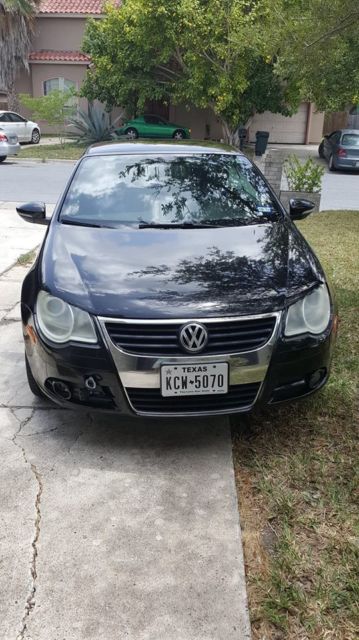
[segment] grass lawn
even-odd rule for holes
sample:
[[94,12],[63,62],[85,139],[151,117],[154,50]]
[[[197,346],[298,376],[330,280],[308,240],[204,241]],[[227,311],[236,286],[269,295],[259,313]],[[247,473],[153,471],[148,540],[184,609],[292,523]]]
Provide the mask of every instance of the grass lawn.
[[239,498],[253,636],[253,640],[353,640],[359,638],[359,436],[358,390],[359,386],[359,213],[342,211],[311,216],[297,225],[315,250],[335,287],[339,309],[340,323],[331,379],[324,389],[307,401],[263,411],[248,417],[232,419],[235,469]]
[[59,144],[39,145],[23,146],[18,157],[20,159],[25,159],[30,158],[42,160],[62,159],[75,160],[79,159],[81,157],[88,145],[75,144],[67,142],[62,146]]
[[[63,145],[57,144],[23,146],[19,157],[24,159],[29,158],[37,159],[41,160],[64,159],[76,160],[80,158],[89,145],[87,144],[75,144],[72,142],[67,142]],[[226,150],[232,148],[227,145],[209,141],[191,140],[184,140],[184,144],[195,145],[199,144],[211,147],[220,147]],[[176,144],[181,145],[182,143],[171,140],[145,139],[147,140],[140,139],[137,141],[141,144],[143,142],[162,144]],[[128,142],[126,138],[118,140],[125,143]]]

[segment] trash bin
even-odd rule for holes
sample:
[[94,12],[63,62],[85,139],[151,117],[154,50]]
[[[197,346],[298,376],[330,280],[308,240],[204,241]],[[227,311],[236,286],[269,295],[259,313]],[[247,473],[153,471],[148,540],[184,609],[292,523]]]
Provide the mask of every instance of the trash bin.
[[260,156],[264,154],[266,150],[268,142],[269,136],[269,132],[265,131],[257,131],[256,133],[255,156]]
[[238,130],[238,135],[240,143],[240,150],[243,150],[245,141],[246,141],[247,137],[247,129],[244,127],[239,127]]

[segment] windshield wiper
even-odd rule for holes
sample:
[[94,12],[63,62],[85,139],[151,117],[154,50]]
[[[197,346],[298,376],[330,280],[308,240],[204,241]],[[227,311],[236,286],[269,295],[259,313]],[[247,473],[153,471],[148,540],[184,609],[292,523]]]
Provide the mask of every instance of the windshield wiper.
[[205,223],[209,223],[214,226],[238,226],[239,224],[243,225],[243,219],[239,218],[216,218],[218,219],[208,220],[204,220]]
[[139,223],[139,229],[152,228],[159,228],[163,229],[180,228],[187,229],[194,228],[212,228],[217,226],[211,222],[202,222],[198,223],[194,222],[170,223],[159,223],[143,222],[145,221]]
[[67,219],[61,218],[60,221],[63,224],[69,225],[86,227],[99,228],[115,228],[107,225],[98,224],[91,221],[69,219]]

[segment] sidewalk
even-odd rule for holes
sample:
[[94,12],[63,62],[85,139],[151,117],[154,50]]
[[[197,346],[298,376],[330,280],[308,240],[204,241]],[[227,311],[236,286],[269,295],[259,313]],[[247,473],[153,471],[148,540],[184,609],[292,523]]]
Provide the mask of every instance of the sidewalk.
[[[0,212],[1,224],[0,239],[1,243],[0,262],[0,275],[12,267],[20,256],[32,251],[36,246],[40,244],[45,233],[47,227],[32,224],[22,220],[16,211],[16,203],[12,202],[0,202]],[[47,205],[47,210],[50,215],[53,211],[54,205]]]

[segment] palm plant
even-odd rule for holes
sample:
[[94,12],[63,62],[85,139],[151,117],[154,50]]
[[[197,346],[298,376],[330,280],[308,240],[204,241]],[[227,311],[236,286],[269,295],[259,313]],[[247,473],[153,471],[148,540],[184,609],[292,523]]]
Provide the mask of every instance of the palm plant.
[[68,124],[75,130],[67,135],[72,138],[76,140],[76,142],[90,144],[97,142],[109,140],[113,138],[114,125],[123,116],[119,116],[112,124],[110,121],[110,116],[103,108],[95,107],[90,102],[89,106],[88,113],[80,109],[75,117],[68,118]]
[[7,93],[8,99],[8,109],[17,110],[18,104],[15,88],[15,82],[17,71],[22,67],[28,68],[28,58],[30,50],[34,24],[34,19],[40,0],[0,0],[0,88]]

